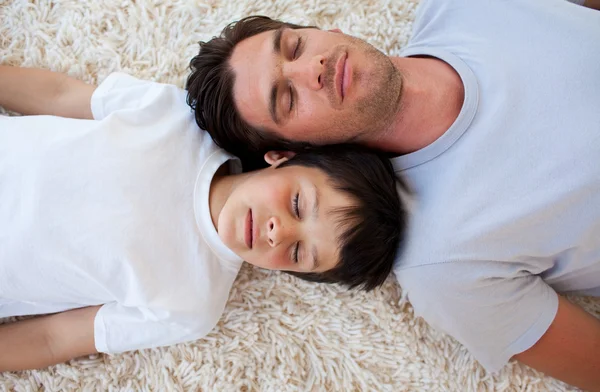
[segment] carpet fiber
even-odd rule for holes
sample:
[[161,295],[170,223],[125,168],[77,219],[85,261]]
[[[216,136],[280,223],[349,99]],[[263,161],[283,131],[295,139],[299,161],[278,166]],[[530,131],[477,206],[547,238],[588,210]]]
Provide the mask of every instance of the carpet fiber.
[[[256,270],[245,265],[233,287],[226,311],[218,325],[204,340],[174,346],[111,356],[97,355],[42,370],[0,374],[0,391],[336,391],[571,391],[576,390],[517,363],[510,363],[498,374],[488,375],[455,340],[428,327],[426,323],[414,317],[411,306],[403,299],[398,285],[391,279],[381,288],[371,293],[349,292],[337,286],[310,284],[280,273]],[[142,78],[184,86],[189,59],[198,52],[196,42],[216,35],[227,22],[257,13],[327,28],[336,28],[365,39],[387,53],[395,55],[408,40],[417,0],[150,0],[0,0],[0,63],[60,71],[93,83],[101,82],[110,72],[120,70]],[[587,309],[600,316],[600,301],[577,298]]]

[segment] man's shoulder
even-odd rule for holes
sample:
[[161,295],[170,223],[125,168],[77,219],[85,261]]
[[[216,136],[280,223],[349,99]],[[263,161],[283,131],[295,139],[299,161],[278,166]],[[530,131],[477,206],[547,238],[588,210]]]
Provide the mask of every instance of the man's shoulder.
[[446,241],[423,241],[417,246],[422,249],[405,249],[395,264],[393,271],[400,285],[407,290],[424,301],[435,300],[441,298],[451,298],[457,293],[464,295],[481,293],[482,287],[495,287],[522,275],[519,272],[520,264],[511,262],[496,260],[490,255],[480,255],[474,250],[453,242],[450,236]]

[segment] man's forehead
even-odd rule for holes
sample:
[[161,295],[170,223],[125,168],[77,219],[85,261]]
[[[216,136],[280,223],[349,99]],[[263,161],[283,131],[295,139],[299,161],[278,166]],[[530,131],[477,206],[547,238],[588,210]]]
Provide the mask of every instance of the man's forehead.
[[233,51],[230,62],[234,75],[234,85],[233,89],[234,101],[244,120],[256,126],[266,126],[272,122],[269,110],[270,88],[272,71],[275,66],[275,61],[273,53],[273,36],[277,30],[270,30],[248,38],[238,43]]

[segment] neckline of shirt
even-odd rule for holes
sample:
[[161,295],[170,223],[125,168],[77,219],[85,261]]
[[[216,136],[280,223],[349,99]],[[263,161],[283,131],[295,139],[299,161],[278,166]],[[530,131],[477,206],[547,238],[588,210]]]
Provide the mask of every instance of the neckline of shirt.
[[414,46],[402,50],[400,54],[402,57],[417,56],[431,56],[439,59],[452,66],[459,75],[464,85],[464,100],[460,111],[456,119],[447,131],[432,143],[425,147],[414,152],[394,158],[393,157],[392,162],[396,171],[400,171],[409,169],[425,163],[434,159],[445,152],[449,148],[464,134],[472,122],[476,114],[479,102],[479,88],[475,75],[465,62],[455,55],[449,52],[435,48],[420,46]]
[[212,222],[209,203],[210,187],[213,178],[216,172],[223,163],[229,161],[231,174],[236,174],[241,172],[241,165],[238,159],[231,155],[221,150],[217,150],[210,155],[202,166],[198,173],[195,184],[193,193],[194,203],[194,215],[197,226],[204,240],[214,254],[228,265],[237,271],[243,260],[224,244],[218,234]]

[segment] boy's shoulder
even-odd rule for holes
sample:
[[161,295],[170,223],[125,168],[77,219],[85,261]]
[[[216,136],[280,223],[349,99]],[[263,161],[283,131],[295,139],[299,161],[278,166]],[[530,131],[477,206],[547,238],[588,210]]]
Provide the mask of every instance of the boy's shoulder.
[[186,92],[177,86],[171,84],[141,79],[123,72],[113,72],[101,81],[92,95],[91,106],[94,119],[101,120],[115,112],[125,113],[143,111],[145,116],[138,118],[138,122],[156,122],[159,117],[162,124],[184,119],[195,125],[194,116],[186,101]]

